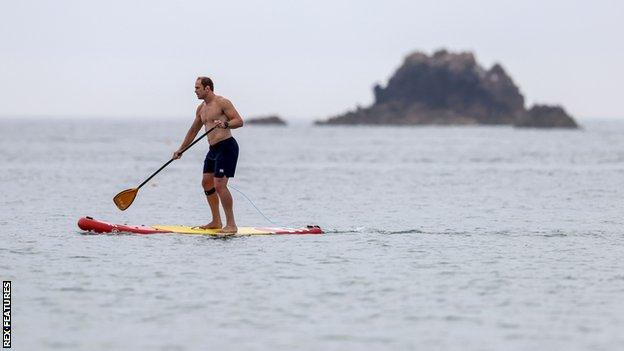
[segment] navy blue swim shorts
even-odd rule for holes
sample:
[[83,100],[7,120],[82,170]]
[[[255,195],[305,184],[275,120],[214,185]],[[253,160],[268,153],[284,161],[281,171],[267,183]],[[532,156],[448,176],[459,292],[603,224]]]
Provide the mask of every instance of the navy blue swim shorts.
[[207,154],[204,162],[203,173],[214,173],[214,177],[219,178],[226,177],[230,178],[234,177],[239,151],[238,145],[236,141],[232,136],[215,144],[210,146],[209,151]]

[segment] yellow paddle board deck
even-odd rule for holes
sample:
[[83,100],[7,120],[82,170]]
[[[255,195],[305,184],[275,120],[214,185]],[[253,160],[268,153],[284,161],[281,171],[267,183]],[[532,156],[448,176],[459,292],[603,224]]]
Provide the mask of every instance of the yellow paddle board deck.
[[199,235],[218,236],[238,236],[261,235],[293,234],[321,234],[322,232],[319,227],[313,226],[302,228],[290,228],[268,227],[238,227],[237,233],[231,234],[221,233],[220,229],[203,229],[196,227],[173,225],[153,225],[152,227],[158,230],[181,234]]

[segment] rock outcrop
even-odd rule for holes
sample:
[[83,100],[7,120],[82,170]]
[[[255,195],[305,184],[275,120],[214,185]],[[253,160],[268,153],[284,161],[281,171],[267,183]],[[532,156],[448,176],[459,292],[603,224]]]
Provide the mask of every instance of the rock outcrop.
[[286,125],[286,122],[276,115],[270,115],[272,116],[259,117],[246,119],[245,122],[246,124],[259,125],[278,125],[282,126]]
[[574,120],[569,116],[561,106],[540,105],[536,104],[514,123],[515,126],[520,127],[547,128],[557,127],[560,128],[578,128],[578,126]]
[[392,125],[441,124],[445,125],[456,124],[511,125],[527,127],[576,127],[574,120],[560,107],[538,105],[526,111],[524,98],[519,89],[500,64],[495,64],[488,71],[477,63],[472,53],[450,53],[442,49],[429,56],[418,51],[406,57],[403,63],[389,80],[385,87],[378,85],[374,87],[374,102],[371,106],[364,108],[359,107],[352,111],[315,123],[324,125],[347,124],[379,124]]

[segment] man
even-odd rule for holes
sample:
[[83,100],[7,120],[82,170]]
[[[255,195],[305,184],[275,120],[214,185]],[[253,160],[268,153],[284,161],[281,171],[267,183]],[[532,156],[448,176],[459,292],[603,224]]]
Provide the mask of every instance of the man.
[[[233,211],[233,199],[227,187],[228,179],[234,177],[238,156],[239,149],[236,141],[233,137],[230,130],[244,126],[242,118],[229,100],[221,96],[214,94],[214,83],[209,77],[198,77],[195,83],[195,92],[198,98],[204,101],[197,107],[196,116],[180,147],[173,155],[173,159],[179,159],[184,148],[190,144],[203,126],[207,130],[216,126],[214,130],[208,134],[209,149],[204,162],[202,185],[212,213],[212,221],[199,228],[206,229],[221,229],[222,233],[232,234],[237,232],[237,226],[235,222]],[[226,218],[226,224],[223,228],[219,208],[219,199],[224,210]]]

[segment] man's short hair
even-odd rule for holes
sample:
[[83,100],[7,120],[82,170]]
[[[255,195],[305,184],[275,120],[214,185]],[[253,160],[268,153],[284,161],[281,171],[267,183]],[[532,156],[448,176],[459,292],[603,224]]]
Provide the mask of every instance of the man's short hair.
[[214,84],[211,78],[203,76],[198,77],[198,79],[199,80],[200,80],[203,87],[209,86],[212,92],[213,91],[214,93]]

